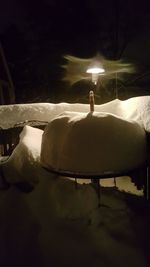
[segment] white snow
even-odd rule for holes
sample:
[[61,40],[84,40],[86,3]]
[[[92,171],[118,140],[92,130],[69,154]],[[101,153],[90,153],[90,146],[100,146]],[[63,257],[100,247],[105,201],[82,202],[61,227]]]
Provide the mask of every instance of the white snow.
[[[2,168],[7,181],[12,184],[23,182],[30,182],[37,184],[41,178],[50,177],[51,183],[51,197],[55,199],[55,210],[60,216],[70,218],[77,218],[82,216],[98,206],[98,200],[94,190],[91,186],[87,185],[84,186],[78,185],[78,190],[76,190],[76,186],[75,182],[67,178],[58,179],[57,175],[53,175],[46,171],[42,167],[40,163],[41,143],[43,131],[39,129],[28,126],[25,126],[23,130],[20,135],[20,141],[9,158],[6,162],[1,163]],[[69,197],[72,199],[71,203],[67,201]]]
[[[26,104],[4,105],[0,106],[0,128],[6,129],[14,126],[15,124],[29,120],[49,121],[61,113],[65,111],[84,112],[89,112],[89,104],[83,104],[75,103],[77,104],[63,103],[56,104],[50,103],[34,103],[32,104]],[[145,130],[149,131],[150,130],[149,126],[149,122],[150,96],[142,96],[138,97],[134,97],[127,100],[122,101],[118,99],[116,99],[105,104],[99,105],[95,105],[95,111],[100,112],[104,112],[111,113],[115,115],[119,116],[125,119],[131,119],[135,120],[143,126],[144,124]]]
[[[24,181],[37,182],[38,178],[36,176],[37,171],[36,169],[40,159],[41,144],[43,131],[39,129],[28,126],[25,126],[22,131],[20,135],[20,139],[19,143],[13,151],[11,155],[7,161],[7,164],[3,164],[3,168],[6,176],[7,177],[7,181],[13,183],[18,182],[18,176],[19,178],[19,182]],[[12,172],[13,169],[13,174]]]
[[29,120],[49,121],[53,118],[60,113],[66,111],[64,110],[69,110],[73,109],[73,110],[77,111],[83,108],[87,113],[89,110],[89,105],[77,104],[61,103],[57,104],[49,103],[35,103],[31,104],[22,104],[8,105],[0,106],[0,124],[1,128],[6,129],[10,127],[13,127],[15,124]]
[[[27,194],[19,191],[13,185],[6,191],[0,191],[0,212],[1,216],[0,225],[0,246],[1,254],[0,258],[1,266],[19,266],[24,267],[29,266],[68,266],[107,267],[112,266],[133,267],[131,266],[144,267],[149,266],[148,262],[148,254],[149,248],[148,244],[149,228],[149,214],[145,212],[145,203],[140,197],[136,197],[132,200],[129,195],[110,188],[102,188],[101,201],[101,207],[98,207],[98,197],[93,187],[89,184],[77,184],[68,178],[59,177],[43,169],[39,162],[41,145],[40,144],[43,131],[28,126],[26,126],[21,134],[19,143],[10,157],[9,160],[2,164],[4,173],[9,182],[13,184],[20,181],[28,181],[30,180],[38,182],[33,191]],[[40,142],[36,142],[38,137]]]
[[[33,191],[27,194],[20,191],[14,186],[5,191],[0,191],[0,212],[1,216],[0,223],[0,262],[1,266],[16,266],[27,267],[34,266],[38,267],[55,266],[77,267],[75,266],[98,267],[100,266],[105,267],[119,266],[126,267],[146,267],[150,265],[149,249],[150,225],[150,217],[148,205],[141,197],[121,192],[116,189],[110,188],[102,188],[101,201],[102,207],[98,207],[98,197],[93,187],[89,184],[80,184],[78,179],[77,188],[74,180],[67,178],[59,177],[47,171],[41,167],[40,162],[41,144],[43,131],[29,126],[25,126],[20,136],[20,142],[14,150],[8,161],[1,163],[5,177],[12,184],[25,181],[34,183],[35,187]],[[89,107],[81,104],[39,104],[7,106],[0,106],[0,126],[3,128],[13,127],[15,123],[33,119],[42,120],[50,120],[60,113],[68,109],[70,111],[85,112],[89,112]],[[110,112],[115,115],[124,116],[126,120],[134,119],[149,132],[149,105],[150,97],[140,97],[125,101],[115,100],[107,104],[99,106],[99,112]],[[129,177],[123,177],[125,181],[129,181]],[[117,185],[121,186],[120,179]],[[80,110],[83,108],[87,108],[87,110]],[[139,129],[136,123],[135,128]],[[131,189],[129,185],[127,191]],[[78,110],[71,110],[75,108]]]
[[125,172],[137,168],[145,163],[147,150],[145,132],[139,124],[132,120],[123,120],[122,118],[106,113],[99,112],[89,113],[69,112],[65,112],[53,119],[45,128],[42,139],[41,158],[41,162],[45,167],[58,172],[83,175],[101,175],[114,172],[117,173]]

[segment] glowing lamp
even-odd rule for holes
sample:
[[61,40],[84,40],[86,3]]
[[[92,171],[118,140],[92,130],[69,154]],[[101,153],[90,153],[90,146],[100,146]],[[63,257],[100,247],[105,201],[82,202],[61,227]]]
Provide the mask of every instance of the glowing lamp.
[[[94,66],[92,67],[91,65],[87,70],[86,72],[92,74],[92,81],[96,86],[98,79],[98,77],[100,73],[104,73],[105,71],[102,67]],[[94,110],[94,103],[95,105],[94,97],[94,93],[95,92],[91,91],[90,90],[89,95],[90,111],[93,112]]]
[[101,67],[89,67],[86,72],[92,74],[92,81],[96,86],[98,79],[98,77],[100,73],[104,73],[106,71]]

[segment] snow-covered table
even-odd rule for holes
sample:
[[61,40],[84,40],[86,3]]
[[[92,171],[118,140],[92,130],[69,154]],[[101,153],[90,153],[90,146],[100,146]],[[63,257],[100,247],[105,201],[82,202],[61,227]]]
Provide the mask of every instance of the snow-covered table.
[[98,112],[81,113],[79,112],[64,112],[53,119],[46,127],[43,134],[41,150],[41,164],[47,169],[60,175],[62,175],[77,178],[92,178],[95,182],[97,179],[114,177],[131,174],[140,169],[146,166],[147,149],[146,136],[144,129],[139,124],[134,121],[129,120],[125,120],[120,117],[108,113]]

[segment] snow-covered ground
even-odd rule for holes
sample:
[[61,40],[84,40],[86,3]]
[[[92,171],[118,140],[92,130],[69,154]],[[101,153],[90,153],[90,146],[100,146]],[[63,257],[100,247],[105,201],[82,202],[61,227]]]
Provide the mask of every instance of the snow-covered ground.
[[[25,125],[19,143],[8,160],[0,164],[0,166],[6,179],[11,185],[7,190],[0,190],[0,261],[1,267],[14,266],[24,267],[29,266],[45,267],[50,266],[87,266],[91,267],[132,266],[143,267],[150,266],[149,246],[150,232],[150,219],[149,204],[144,200],[142,191],[137,191],[136,187],[132,184],[129,177],[121,177],[116,179],[117,184],[117,188],[114,188],[114,179],[102,180],[100,207],[98,196],[94,188],[85,180],[78,179],[76,184],[73,178],[59,177],[43,169],[40,163],[41,144],[43,131]],[[108,104],[112,108],[111,113],[115,115],[119,115],[116,107],[122,110],[126,119],[134,119],[149,130],[149,122],[148,118],[149,106],[149,98],[142,97],[124,101],[116,100],[102,106],[99,111],[104,112],[108,112]],[[51,120],[52,113],[41,113],[41,118],[39,115],[39,109],[35,112],[31,112],[37,104],[29,106],[16,105],[17,114],[13,106],[8,109],[4,106],[0,109],[0,124],[5,128],[12,126],[17,122],[34,119],[43,120]],[[34,189],[27,193],[21,190],[15,185],[22,182],[31,183]],[[62,113],[66,108],[63,105]]]
[[[92,266],[97,267],[102,266],[106,267],[117,266],[135,266],[144,267],[149,266],[150,261],[149,256],[149,247],[148,242],[150,232],[149,227],[149,220],[150,220],[147,202],[142,198],[142,191],[137,191],[133,184],[131,184],[129,177],[119,178],[116,179],[119,190],[112,187],[114,179],[102,181],[103,186],[101,192],[100,208],[99,205],[99,200],[95,189],[86,181],[78,179],[76,184],[74,180],[67,178],[59,177],[43,169],[40,164],[40,154],[42,135],[43,131],[26,126],[21,134],[20,142],[7,162],[1,164],[5,176],[7,180],[11,185],[9,189],[0,191],[0,212],[1,216],[0,225],[0,258],[1,266],[37,266],[41,267],[45,266]],[[30,193],[21,192],[14,184],[24,181],[29,182],[35,187]],[[123,193],[120,190],[130,191],[130,193]]]
[[148,208],[143,200],[136,197],[132,197],[129,195],[110,188],[103,189],[101,202],[106,206],[97,207],[97,202],[96,195],[90,186],[82,185],[75,190],[75,186],[73,182],[62,180],[53,181],[55,178],[50,175],[41,177],[39,183],[31,193],[22,193],[12,186],[9,190],[0,192],[0,212],[1,216],[0,225],[0,256],[1,266],[19,266],[24,267],[29,266],[37,266],[41,267],[46,266],[92,266],[96,267],[127,266],[147,267],[150,263],[149,255],[150,219]]

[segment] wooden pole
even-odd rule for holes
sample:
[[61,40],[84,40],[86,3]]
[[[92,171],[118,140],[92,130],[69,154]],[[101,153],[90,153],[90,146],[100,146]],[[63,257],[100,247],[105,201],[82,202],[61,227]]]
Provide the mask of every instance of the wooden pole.
[[6,73],[8,80],[10,85],[8,89],[10,100],[10,104],[16,103],[15,102],[15,91],[13,82],[11,76],[7,62],[5,57],[3,48],[2,47],[1,42],[0,45],[0,53],[2,60]]
[[95,92],[91,91],[89,93],[89,98],[90,108],[90,112],[94,112],[94,103],[95,105],[94,97],[94,93]]

